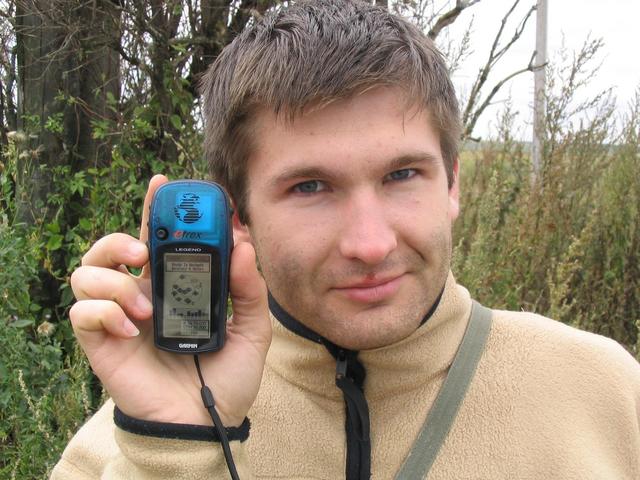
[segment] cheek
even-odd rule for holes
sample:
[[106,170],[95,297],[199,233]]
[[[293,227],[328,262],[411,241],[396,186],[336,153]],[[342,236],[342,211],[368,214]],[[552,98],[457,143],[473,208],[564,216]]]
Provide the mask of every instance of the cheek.
[[281,254],[293,256],[314,265],[322,258],[326,256],[331,249],[335,248],[336,238],[341,229],[339,217],[332,209],[324,209],[320,211],[291,211],[280,217],[278,223],[281,231],[271,236],[279,241]]
[[251,238],[256,248],[263,256],[267,256],[275,262],[275,260],[284,261],[289,257],[299,258],[311,255],[322,243],[324,239],[320,232],[312,230],[312,226],[289,218],[262,225],[251,229]]
[[291,239],[277,239],[261,237],[258,241],[256,247],[256,253],[261,267],[261,271],[270,292],[286,310],[296,315],[307,310],[300,306],[313,302],[313,280],[318,276],[303,252],[293,246]]
[[[318,265],[323,243],[323,237],[310,229],[308,225],[295,222],[276,219],[274,223],[255,225],[250,229],[251,238],[265,279],[271,289],[280,289],[284,283],[289,288],[300,289],[294,282],[303,283],[308,283],[309,277],[313,277]],[[306,278],[305,282],[298,281],[302,278]]]
[[254,225],[249,229],[251,241],[255,249],[257,258],[263,272],[267,269],[269,264],[277,263],[277,259],[281,253],[281,240],[274,238],[273,231],[269,226],[264,225],[256,226]]
[[[448,244],[451,231],[451,221],[449,215],[448,204],[441,202],[415,201],[409,205],[405,205],[407,209],[396,224],[396,228],[404,242],[411,248],[421,253],[423,257],[428,257],[432,255],[434,250],[441,250],[443,242]],[[439,208],[433,208],[436,203]]]

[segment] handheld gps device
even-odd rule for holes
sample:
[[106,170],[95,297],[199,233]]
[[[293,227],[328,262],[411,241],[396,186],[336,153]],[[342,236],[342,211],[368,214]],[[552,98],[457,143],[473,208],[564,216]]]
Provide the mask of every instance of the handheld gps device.
[[195,180],[179,180],[164,184],[156,191],[150,206],[148,229],[152,290],[154,337],[155,344],[158,348],[173,352],[191,354],[218,350],[223,347],[225,335],[230,257],[233,244],[229,201],[223,189],[215,183]]

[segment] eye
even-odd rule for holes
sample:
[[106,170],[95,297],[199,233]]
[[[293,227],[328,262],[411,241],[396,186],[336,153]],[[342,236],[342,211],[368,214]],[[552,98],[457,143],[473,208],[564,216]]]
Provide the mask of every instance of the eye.
[[416,169],[406,168],[408,169],[403,169],[392,172],[385,177],[384,181],[400,181],[407,180],[411,178],[417,174]]
[[324,182],[317,180],[309,180],[295,185],[292,189],[293,193],[309,194],[318,193],[327,190],[327,186]]

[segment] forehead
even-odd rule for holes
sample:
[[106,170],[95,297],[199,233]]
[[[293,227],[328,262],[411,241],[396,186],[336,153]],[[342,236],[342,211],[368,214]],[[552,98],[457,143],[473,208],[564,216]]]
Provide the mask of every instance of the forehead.
[[248,164],[249,183],[256,176],[262,177],[269,171],[296,166],[306,163],[314,164],[321,163],[324,168],[343,168],[350,164],[360,169],[359,162],[371,163],[378,159],[382,159],[403,154],[403,150],[427,150],[430,155],[440,157],[439,137],[427,110],[408,103],[404,94],[399,88],[379,87],[346,99],[342,99],[320,106],[312,106],[300,114],[292,117],[263,109],[256,111],[252,123],[252,146]]

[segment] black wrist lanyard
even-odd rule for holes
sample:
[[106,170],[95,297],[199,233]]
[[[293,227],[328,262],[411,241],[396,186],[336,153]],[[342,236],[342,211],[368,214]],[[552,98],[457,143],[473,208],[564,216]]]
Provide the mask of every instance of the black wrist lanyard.
[[215,408],[215,403],[213,395],[208,386],[206,386],[200,367],[198,355],[194,355],[194,360],[196,368],[201,385],[201,394],[204,405],[212,419],[224,452],[225,460],[232,480],[239,480],[239,478],[236,467],[234,462],[225,428]]

